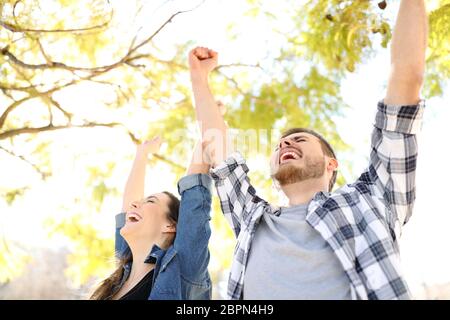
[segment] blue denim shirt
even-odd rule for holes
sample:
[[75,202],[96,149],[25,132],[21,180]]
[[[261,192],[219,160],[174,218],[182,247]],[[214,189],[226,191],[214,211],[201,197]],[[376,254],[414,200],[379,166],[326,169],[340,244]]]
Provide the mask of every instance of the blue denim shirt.
[[[211,281],[208,271],[209,256],[208,243],[211,233],[210,225],[211,197],[211,189],[212,181],[209,175],[201,174],[194,174],[183,177],[178,183],[178,191],[181,197],[176,237],[173,244],[166,251],[154,245],[145,262],[150,263],[155,263],[153,287],[148,300],[204,300],[211,299],[212,288]],[[122,258],[130,254],[130,249],[124,238],[120,234],[120,229],[125,225],[125,213],[120,213],[116,218],[115,250],[117,258]],[[117,290],[122,286],[128,277],[131,270],[131,262],[124,266],[124,274]]]

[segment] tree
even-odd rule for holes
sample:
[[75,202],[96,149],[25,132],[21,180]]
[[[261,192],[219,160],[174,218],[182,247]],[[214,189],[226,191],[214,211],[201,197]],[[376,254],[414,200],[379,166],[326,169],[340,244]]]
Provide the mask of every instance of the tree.
[[[121,119],[135,110],[129,106],[134,103],[139,104],[147,111],[154,110],[150,105],[155,104],[162,110],[170,112],[174,104],[186,109],[186,101],[174,98],[169,94],[185,89],[177,84],[175,76],[181,65],[160,59],[152,41],[176,16],[186,12],[181,11],[174,13],[158,28],[152,33],[144,36],[137,34],[121,43],[111,41],[112,36],[122,21],[114,20],[115,7],[106,1],[51,1],[43,6],[38,1],[25,4],[19,1],[8,1],[0,3],[0,88],[1,92],[0,135],[0,151],[31,167],[43,179],[49,179],[52,173],[52,165],[50,160],[52,143],[55,136],[46,134],[73,128],[93,128],[98,127],[119,128],[137,144],[139,135],[147,136],[147,132],[134,132],[113,118]],[[114,98],[103,103],[101,107],[110,113],[108,117],[91,117],[92,112],[81,111],[78,105],[64,105],[60,100],[67,102],[64,96],[82,89],[86,84],[99,90],[105,87]],[[105,195],[115,190],[100,182],[98,169],[90,168],[87,182],[93,191],[89,201],[97,210]],[[17,197],[24,194],[28,187],[24,185],[16,188],[2,187],[2,196],[10,206]],[[19,268],[19,261],[10,267],[12,254],[7,255],[6,244],[2,252],[2,264],[12,270]],[[159,160],[167,162],[176,170],[184,169],[180,165],[162,156],[158,156]],[[65,221],[55,220],[56,230],[62,230]],[[77,13],[84,7],[89,8],[81,18]],[[113,52],[107,59],[99,58],[106,52]],[[166,89],[161,89],[164,84],[169,84]],[[64,230],[70,236],[74,234]],[[114,167],[109,166],[109,173]],[[71,224],[79,222],[70,220]]]
[[[126,2],[134,13],[126,22],[123,18],[120,2],[53,0],[46,3],[7,0],[0,4],[0,155],[29,167],[42,179],[52,180],[52,147],[65,130],[95,130],[102,127],[118,135],[128,136],[130,145],[161,132],[168,144],[167,151],[157,156],[151,164],[163,163],[166,170],[174,174],[173,185],[182,175],[196,136],[194,116],[187,73],[186,56],[192,45],[187,39],[171,40],[172,51],[161,50],[158,40],[164,37],[171,22],[176,25],[179,15],[189,19],[190,10],[175,11],[153,30],[142,30],[132,24],[133,17],[146,12],[145,3],[138,0]],[[386,15],[392,3],[387,0],[387,7],[368,1],[314,0],[301,2],[289,0],[278,1],[276,12],[268,1],[249,0],[238,9],[246,13],[238,19],[266,25],[271,34],[266,36],[281,45],[267,46],[267,58],[247,64],[239,62],[219,66],[214,75],[214,93],[228,105],[226,120],[231,128],[239,128],[238,141],[244,147],[241,151],[252,161],[261,156],[268,157],[280,131],[292,126],[313,127],[326,136],[339,152],[350,149],[340,138],[335,128],[334,117],[341,115],[347,106],[340,95],[340,86],[345,75],[367,62],[380,50],[386,49],[391,37],[391,24]],[[87,187],[73,194],[73,201],[60,205],[64,216],[52,216],[46,223],[49,232],[66,235],[73,245],[69,275],[77,284],[85,283],[93,277],[104,277],[112,268],[107,258],[112,255],[111,238],[100,234],[92,223],[95,213],[104,210],[106,203],[119,199],[122,184],[111,178],[119,176],[121,163],[129,163],[132,155],[116,151],[110,161],[100,163],[96,158],[112,152],[99,147],[97,154],[80,155],[89,165],[84,176],[80,178]],[[449,77],[449,25],[450,1],[441,0],[430,15],[430,35],[426,89],[427,97],[440,95]],[[222,219],[217,198],[214,203],[212,254],[219,262],[212,265],[213,280],[217,280],[224,267],[229,266],[234,239]],[[18,198],[26,199],[28,184],[11,187],[0,182],[1,197],[12,207]],[[252,172],[251,177],[270,201],[274,199],[268,172],[261,169]],[[102,92],[101,98],[84,106],[77,103],[85,92]],[[236,21],[231,18],[229,32],[232,41],[242,36]],[[2,268],[8,259],[0,259]],[[256,143],[244,143],[246,138]],[[338,185],[344,182],[339,176]],[[0,257],[5,256],[2,248]]]

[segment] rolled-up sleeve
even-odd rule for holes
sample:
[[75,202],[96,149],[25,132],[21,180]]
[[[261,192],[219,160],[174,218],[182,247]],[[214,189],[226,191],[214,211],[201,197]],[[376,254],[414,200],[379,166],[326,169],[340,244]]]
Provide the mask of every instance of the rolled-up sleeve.
[[212,191],[212,180],[210,176],[205,174],[194,174],[186,176],[179,180],[178,185],[178,191],[181,196],[183,192],[196,186],[201,186],[205,188],[211,193]]
[[407,106],[393,106],[387,105],[382,102],[379,102],[377,112],[375,119],[375,127],[381,130],[400,133],[401,134],[416,134],[421,131],[425,103],[422,99],[417,105]]
[[424,101],[420,101],[417,105],[407,106],[390,106],[379,101],[371,142],[371,151],[369,167],[368,171],[372,181],[381,191],[390,208],[401,225],[405,224],[409,219],[412,213],[416,192],[415,179],[416,173],[418,149],[417,146],[417,135],[421,130],[423,114],[425,105]]
[[181,265],[182,276],[187,279],[194,282],[201,282],[208,278],[208,274],[207,269],[210,257],[208,249],[208,243],[211,235],[210,222],[212,181],[210,176],[205,174],[193,174],[183,177],[178,183],[178,190],[181,197],[177,229],[174,245],[182,262]]

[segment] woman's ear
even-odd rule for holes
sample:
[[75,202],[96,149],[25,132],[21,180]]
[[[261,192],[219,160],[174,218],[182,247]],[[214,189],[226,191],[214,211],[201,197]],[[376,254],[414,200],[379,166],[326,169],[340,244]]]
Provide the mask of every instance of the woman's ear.
[[176,233],[176,224],[174,223],[171,224],[169,223],[165,225],[163,229],[163,233]]

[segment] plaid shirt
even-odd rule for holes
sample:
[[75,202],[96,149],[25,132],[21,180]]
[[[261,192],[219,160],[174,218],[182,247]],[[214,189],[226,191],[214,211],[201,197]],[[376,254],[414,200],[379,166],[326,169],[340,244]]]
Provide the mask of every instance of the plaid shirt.
[[[398,240],[401,234],[401,227],[407,222],[411,215],[415,198],[415,177],[417,154],[417,139],[416,134],[420,131],[424,105],[423,100],[416,106],[386,106],[383,102],[379,103],[372,135],[370,161],[369,166],[355,182],[344,186],[332,193],[317,192],[308,206],[307,223],[317,231],[329,245],[341,263],[350,281],[352,299],[410,299],[410,293],[401,271]],[[249,169],[240,153],[235,153],[211,171],[221,202],[222,211],[232,227],[237,238],[237,242],[229,278],[227,294],[229,299],[242,299],[244,276],[254,234],[264,212],[276,215],[280,215],[280,208],[272,205],[258,196],[247,175]]]

